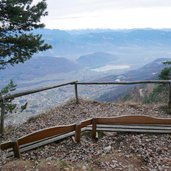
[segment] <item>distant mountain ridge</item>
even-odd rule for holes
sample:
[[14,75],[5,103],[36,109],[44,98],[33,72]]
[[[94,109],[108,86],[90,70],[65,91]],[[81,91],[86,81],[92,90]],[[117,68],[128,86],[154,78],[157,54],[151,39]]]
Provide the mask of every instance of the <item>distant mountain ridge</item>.
[[[36,56],[32,58],[24,63],[13,66],[14,67],[10,66],[0,72],[0,81],[1,83],[0,88],[3,85],[7,84],[11,79],[17,83],[20,82],[19,84],[26,85],[23,81],[27,81],[27,85],[32,85],[34,80],[34,84],[46,82],[50,83],[56,80],[70,80],[70,77],[72,77],[73,72],[77,72],[77,75],[84,76],[83,70],[90,71],[91,73],[91,68],[102,66],[106,64],[108,64],[112,62],[116,59],[112,54],[101,52],[96,52],[98,53],[87,54],[89,55],[82,56],[77,60],[70,60],[64,57],[41,56]],[[65,78],[62,77],[64,76]]]
[[[134,48],[141,50],[141,49],[146,48],[152,47],[156,49],[155,57],[162,57],[157,55],[157,51],[159,50],[161,54],[160,48],[166,48],[170,47],[171,41],[171,30],[159,29],[161,30],[149,29],[141,29],[119,30],[111,30],[107,29],[101,30],[96,29],[94,30],[78,30],[72,31],[56,30],[44,29],[40,29],[33,32],[37,33],[42,34],[44,39],[53,46],[53,49],[43,53],[45,55],[50,54],[50,56],[63,56],[75,59],[82,55],[97,52],[101,52],[101,51],[114,54],[114,53],[119,54],[122,58],[122,53],[126,54],[128,58],[127,50],[132,53],[134,52]],[[150,49],[149,53],[152,50]]]
[[100,67],[106,65],[110,63],[112,63],[118,58],[115,55],[107,53],[101,52],[97,52],[95,53],[89,54],[82,56],[80,56],[77,60],[77,62],[81,65],[86,67],[93,68]]
[[0,75],[0,76],[2,82],[6,80],[6,81],[11,79],[15,81],[16,80],[31,80],[36,78],[40,78],[47,75],[62,73],[67,73],[72,71],[76,71],[81,68],[80,67],[79,65],[72,61],[62,57],[59,58],[55,57],[51,57],[47,56],[49,57],[35,57],[27,61],[23,64],[19,64],[12,67],[11,66],[5,69],[6,70],[1,70]]

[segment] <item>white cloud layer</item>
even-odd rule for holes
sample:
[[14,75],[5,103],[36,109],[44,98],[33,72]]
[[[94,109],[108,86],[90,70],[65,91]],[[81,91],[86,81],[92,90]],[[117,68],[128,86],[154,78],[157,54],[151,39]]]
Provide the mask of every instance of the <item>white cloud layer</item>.
[[170,15],[171,17],[171,0],[47,0],[49,16],[44,19],[43,20],[47,28],[66,29],[74,29],[95,28],[110,28],[114,29],[123,28],[171,28]]

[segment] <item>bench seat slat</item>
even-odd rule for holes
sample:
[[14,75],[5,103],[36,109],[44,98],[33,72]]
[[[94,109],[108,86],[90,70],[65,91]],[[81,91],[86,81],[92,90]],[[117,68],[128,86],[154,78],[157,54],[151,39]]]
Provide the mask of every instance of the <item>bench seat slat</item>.
[[150,125],[98,125],[97,123],[97,127],[102,128],[108,128],[106,127],[115,128],[125,128],[125,129],[129,128],[144,129],[149,129],[164,130],[171,130],[171,126],[167,125],[168,126],[162,126],[156,125],[158,126],[154,125],[156,126]]
[[[96,127],[98,128],[95,130],[99,131],[103,131],[116,132],[134,132],[139,133],[137,132],[142,133],[171,133],[171,129],[169,130],[165,129],[167,130],[159,129],[143,129],[129,128],[110,127],[112,128],[108,127],[102,127],[104,128],[100,127]],[[87,127],[87,130],[92,130],[92,129],[91,127]]]
[[128,129],[116,128],[97,128],[97,130],[107,131],[111,131],[126,132],[135,132],[139,133],[137,132],[142,133],[140,132],[145,133],[171,133],[171,130],[160,130],[146,129],[134,129],[136,128],[132,129]]

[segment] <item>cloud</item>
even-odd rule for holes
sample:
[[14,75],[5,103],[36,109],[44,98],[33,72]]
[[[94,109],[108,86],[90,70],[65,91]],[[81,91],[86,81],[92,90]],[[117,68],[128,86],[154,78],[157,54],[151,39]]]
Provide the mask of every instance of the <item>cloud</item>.
[[68,29],[77,28],[127,28],[134,27],[132,28],[145,27],[151,27],[155,28],[155,27],[159,28],[164,27],[170,27],[169,20],[169,16],[171,16],[171,0],[47,0],[48,6],[49,16],[44,20],[47,26],[48,27]]
[[64,17],[70,15],[78,15],[84,13],[88,13],[106,10],[129,9],[127,8],[149,8],[154,7],[152,8],[159,7],[166,7],[171,6],[171,0],[47,0],[48,5],[49,17],[53,18],[56,17]]

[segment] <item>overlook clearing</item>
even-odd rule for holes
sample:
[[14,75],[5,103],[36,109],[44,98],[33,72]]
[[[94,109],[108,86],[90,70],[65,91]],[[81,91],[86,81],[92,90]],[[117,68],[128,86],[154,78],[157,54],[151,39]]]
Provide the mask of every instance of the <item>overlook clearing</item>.
[[[141,105],[120,105],[100,103],[97,102],[87,102],[82,100],[78,97],[78,86],[92,84],[96,86],[101,84],[119,84],[127,85],[127,84],[146,84],[151,83],[151,84],[167,84],[170,85],[170,81],[160,80],[136,81],[136,82],[108,82],[108,83],[103,82],[90,82],[89,83],[77,82],[77,81],[16,93],[3,97],[3,101],[1,101],[1,106],[5,99],[17,97],[68,85],[74,85],[75,97],[71,104],[66,104],[66,108],[65,105],[61,108],[63,111],[60,111],[60,114],[53,109],[50,113],[53,111],[53,114],[50,115],[48,113],[41,115],[34,119],[31,119],[24,124],[14,129],[11,129],[12,132],[4,132],[4,137],[6,138],[3,140],[11,140],[11,137],[15,135],[15,140],[8,143],[1,144],[1,149],[13,148],[15,157],[25,156],[28,152],[22,154],[19,153],[36,148],[35,151],[37,151],[37,147],[48,144],[51,146],[52,143],[52,147],[55,141],[61,140],[68,137],[75,135],[75,141],[82,144],[82,141],[80,141],[80,138],[84,141],[85,137],[81,138],[81,135],[85,135],[81,133],[81,129],[83,131],[91,130],[91,127],[84,129],[84,126],[91,124],[95,125],[92,127],[92,135],[95,139],[96,136],[96,128],[99,133],[99,137],[101,133],[99,131],[108,132],[109,131],[116,132],[129,132],[129,129],[131,129],[131,132],[144,132],[144,133],[151,132],[155,133],[159,132],[170,133],[168,132],[170,130],[170,117],[169,115],[163,114],[163,112],[159,111],[153,107],[149,110],[148,106],[147,109],[141,109],[143,107]],[[130,119],[130,123],[128,121],[129,117],[126,120],[123,118],[122,124],[119,122],[115,122],[115,124],[112,121],[111,117],[114,119],[116,116],[131,115],[130,117],[134,117],[134,119]],[[97,129],[94,122],[91,119],[86,121],[81,122],[82,119],[87,119],[93,117],[101,119],[98,122],[96,121],[96,124],[105,122],[104,126],[106,127],[100,127],[97,125]],[[53,131],[50,133],[49,131],[51,129],[48,127],[57,125],[56,130],[58,132],[58,128],[61,128],[65,130],[57,134]],[[20,139],[26,141],[26,147],[24,147],[23,150],[19,147],[21,144],[18,144]],[[157,125],[154,125],[154,122],[150,122],[153,117],[157,117],[158,119]],[[35,137],[37,141],[35,141],[32,136],[31,140],[28,145],[27,139],[28,137],[34,135],[36,133]],[[91,106],[85,107],[87,111],[84,113],[84,102],[85,104],[90,103]],[[141,123],[137,122],[135,126],[133,124],[135,124],[134,122],[137,121],[136,117],[140,116]],[[72,130],[68,130],[66,124],[71,124],[72,127],[74,128]],[[170,141],[169,134],[166,134],[162,136],[166,136],[168,139],[166,140],[167,144]],[[102,106],[104,108],[95,110],[94,107]],[[168,106],[170,105],[170,94],[168,94]],[[41,133],[42,130],[39,129],[45,128],[48,131]],[[26,131],[24,132],[19,129],[23,129],[23,125],[25,129],[30,131]],[[39,134],[42,134],[43,138],[37,139],[39,137]],[[110,117],[106,122],[104,117]],[[167,122],[164,128],[159,126],[164,126],[165,120]],[[118,136],[122,136],[123,133],[118,133]],[[162,120],[161,117],[166,117],[167,119]],[[43,126],[37,123],[44,123]],[[108,125],[110,122],[111,126],[105,126],[107,124]],[[3,111],[1,107],[1,116]],[[145,114],[146,119],[145,120],[143,118]],[[25,138],[20,138],[21,136],[25,136]],[[76,122],[76,124],[72,126],[73,123]],[[31,127],[36,127],[36,129],[33,129]],[[149,135],[153,138],[153,134]],[[60,126],[62,122],[63,127]],[[154,135],[160,137],[161,135]],[[166,159],[168,157],[168,154],[166,155]],[[41,147],[42,150],[45,148]],[[137,109],[134,111],[132,109]],[[79,111],[74,111],[79,109]],[[170,153],[170,150],[167,152]],[[128,110],[132,108],[130,111]],[[42,118],[44,121],[42,122]],[[121,111],[118,113],[119,110]],[[108,106],[107,108],[105,106]],[[121,109],[124,109],[123,111]]]

